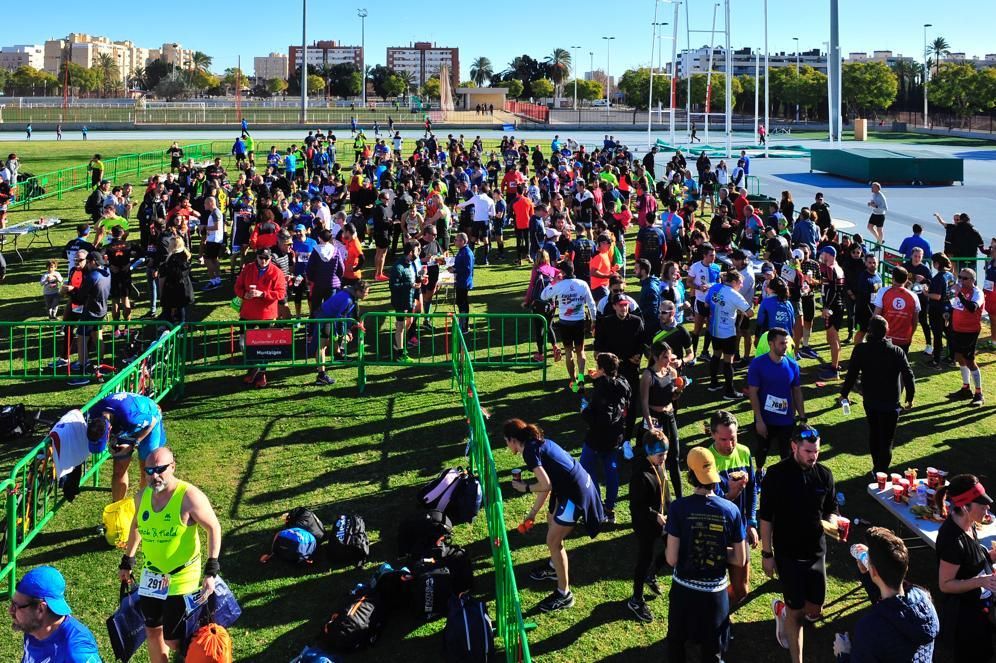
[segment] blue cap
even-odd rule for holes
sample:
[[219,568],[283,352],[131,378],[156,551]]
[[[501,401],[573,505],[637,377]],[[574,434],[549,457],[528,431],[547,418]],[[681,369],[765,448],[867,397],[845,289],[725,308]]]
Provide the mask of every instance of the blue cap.
[[44,600],[52,612],[60,616],[71,615],[71,610],[65,599],[65,593],[66,583],[61,573],[55,568],[51,566],[39,566],[26,573],[17,584],[16,591],[31,598]]
[[305,231],[306,227],[302,224],[298,224],[294,226],[294,230],[297,231]]
[[821,253],[825,253],[829,254],[834,257],[836,257],[837,253],[836,249],[832,246],[829,245],[822,248]]
[[647,456],[655,455],[669,452],[669,445],[666,439],[661,439],[654,439],[650,444],[645,447],[645,452]]

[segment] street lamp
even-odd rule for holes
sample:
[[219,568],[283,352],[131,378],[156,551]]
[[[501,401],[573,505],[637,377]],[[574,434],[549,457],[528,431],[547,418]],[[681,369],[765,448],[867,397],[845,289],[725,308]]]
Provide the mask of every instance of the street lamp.
[[799,79],[800,73],[800,64],[799,41],[799,37],[793,37],[796,47],[796,75],[797,79],[796,84],[797,87],[796,92],[797,101],[796,108],[796,122],[799,122],[800,118],[799,89],[800,83]]
[[929,74],[928,52],[927,45],[927,28],[932,27],[932,24],[924,24],[924,60],[923,83],[923,120],[925,129],[929,127],[928,114],[928,99],[927,90]]
[[[651,139],[652,111],[653,95],[654,73],[653,61],[655,42],[658,53],[658,58],[660,62],[660,51],[662,47],[660,43],[660,36],[664,27],[670,24],[667,22],[659,22],[655,21],[651,23],[652,27],[652,45],[650,61],[649,74],[650,79],[648,97],[648,122],[647,126],[648,142],[648,150]],[[655,20],[657,11],[657,3],[655,3]]]
[[364,8],[357,10],[357,15],[361,20],[361,104],[364,108],[366,105],[366,83],[365,60],[365,19],[368,14],[367,10]]
[[307,25],[307,0],[302,0],[302,46],[301,55],[300,78],[301,102],[301,122],[303,126],[307,121],[307,41],[306,35]]
[[574,79],[574,97],[573,106],[576,111],[577,108],[577,71],[576,73],[577,65],[577,49],[581,48],[580,44],[569,46],[574,53],[571,63],[572,74]]
[[605,75],[606,75],[606,114],[607,120],[610,116],[610,112],[609,110],[611,105],[610,98],[611,83],[609,74],[610,68],[610,49],[611,41],[616,38],[613,36],[603,36],[602,39],[606,41],[607,49],[607,63]]

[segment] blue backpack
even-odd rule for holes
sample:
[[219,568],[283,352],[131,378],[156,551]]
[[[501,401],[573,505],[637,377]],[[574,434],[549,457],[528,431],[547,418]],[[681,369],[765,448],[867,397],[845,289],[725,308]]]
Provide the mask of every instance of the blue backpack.
[[318,542],[312,533],[299,527],[291,527],[279,531],[274,538],[271,548],[271,553],[263,561],[267,561],[270,557],[274,556],[286,562],[297,565],[308,564],[312,563],[313,558],[318,546]]
[[494,660],[495,647],[493,626],[483,603],[465,593],[452,596],[449,600],[449,610],[443,634],[444,638],[444,658],[447,663],[487,663]]

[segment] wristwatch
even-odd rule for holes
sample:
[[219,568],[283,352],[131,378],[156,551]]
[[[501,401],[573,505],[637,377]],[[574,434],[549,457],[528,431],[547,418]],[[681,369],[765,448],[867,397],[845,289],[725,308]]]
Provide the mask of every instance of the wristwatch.
[[773,553],[769,551],[766,551],[762,550],[761,553],[761,557],[764,559],[772,559],[773,557]]

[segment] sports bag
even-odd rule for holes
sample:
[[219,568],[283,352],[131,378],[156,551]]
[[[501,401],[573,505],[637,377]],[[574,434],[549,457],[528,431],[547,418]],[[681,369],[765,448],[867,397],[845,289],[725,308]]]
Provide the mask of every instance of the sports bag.
[[478,478],[470,472],[466,472],[457,480],[457,486],[447,508],[443,513],[455,524],[471,523],[482,507],[483,495],[481,484]]
[[464,472],[463,468],[451,468],[443,471],[440,475],[421,490],[418,495],[419,505],[429,509],[435,509],[445,512]]
[[210,623],[201,627],[196,633],[191,641],[184,659],[185,663],[232,663],[232,640],[227,630],[218,624]]
[[427,620],[435,619],[443,615],[447,608],[449,599],[456,594],[454,587],[454,579],[449,569],[433,560],[428,560],[420,563],[413,569],[414,577],[411,588],[411,601],[416,615]]
[[474,578],[472,562],[464,549],[457,545],[453,545],[444,551],[439,551],[446,553],[433,558],[436,563],[448,569],[451,575],[454,593],[462,593],[473,589]]
[[400,522],[398,534],[398,554],[402,557],[409,556],[415,558],[420,558],[433,555],[435,549],[447,546],[452,532],[452,524],[449,518],[443,513],[437,510],[431,510],[425,513],[414,514]]
[[308,509],[303,507],[296,507],[285,515],[285,520],[287,527],[294,528],[299,528],[305,530],[311,534],[319,544],[325,539],[326,533],[324,525],[315,513]]
[[329,556],[336,563],[354,564],[360,568],[369,556],[369,542],[365,527],[364,519],[356,514],[343,514],[338,517],[329,536]]
[[395,569],[388,562],[380,565],[374,573],[369,582],[369,587],[376,591],[383,607],[387,611],[393,610],[402,603],[410,587],[413,576],[410,570],[406,567]]
[[335,659],[333,656],[318,648],[313,646],[305,646],[305,648],[294,658],[289,663],[336,663],[340,659]]
[[200,587],[194,592],[184,596],[186,611],[184,618],[185,626],[184,643],[189,646],[199,629],[206,624],[211,623],[227,628],[232,626],[242,614],[242,608],[222,576],[216,578],[214,591],[206,603],[200,600]]
[[333,613],[322,629],[321,638],[323,646],[336,651],[351,651],[375,644],[383,625],[382,614],[377,593],[360,584],[352,591],[349,602],[341,609]]
[[262,556],[261,561],[265,563],[274,556],[288,563],[298,565],[311,564],[318,547],[318,543],[314,536],[307,530],[297,527],[290,527],[279,531],[275,536],[271,545],[270,554]]
[[443,630],[444,646],[444,660],[448,663],[486,663],[493,660],[495,648],[493,626],[484,604],[464,593],[450,598],[446,625]]
[[106,626],[112,650],[117,660],[127,663],[146,639],[144,616],[140,608],[137,583],[121,583],[119,594],[119,606],[112,616],[106,619]]
[[30,432],[25,413],[25,408],[23,404],[3,406],[0,410],[0,441],[7,442],[15,440]]
[[127,542],[136,511],[134,497],[126,496],[125,498],[107,505],[103,508],[102,519],[105,538],[108,544],[113,547],[123,548]]

